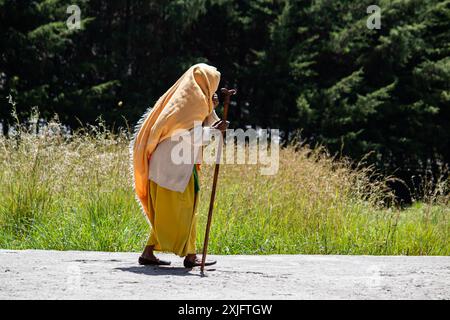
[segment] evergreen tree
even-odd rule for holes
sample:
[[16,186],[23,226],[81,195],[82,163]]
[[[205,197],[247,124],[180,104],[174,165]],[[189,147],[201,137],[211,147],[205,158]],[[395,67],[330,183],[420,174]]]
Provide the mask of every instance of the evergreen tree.
[[[81,10],[81,30],[70,30],[65,23],[69,16],[66,10],[72,1],[54,0],[30,1],[0,0],[0,118],[8,122],[11,109],[7,98],[11,93],[21,115],[26,115],[31,107],[38,106],[43,116],[49,119],[56,111],[62,121],[76,128],[80,122],[94,122],[100,115],[109,125],[132,125],[180,75],[193,63],[204,62],[217,66],[222,74],[221,86],[238,87],[237,104],[229,110],[235,128],[249,125],[282,129],[288,141],[298,129],[311,145],[324,144],[331,152],[349,156],[358,161],[369,152],[368,161],[389,172],[401,170],[407,175],[432,170],[450,162],[450,0],[361,0],[154,0],[76,1]],[[367,7],[374,4],[381,8],[381,29],[367,29]]]

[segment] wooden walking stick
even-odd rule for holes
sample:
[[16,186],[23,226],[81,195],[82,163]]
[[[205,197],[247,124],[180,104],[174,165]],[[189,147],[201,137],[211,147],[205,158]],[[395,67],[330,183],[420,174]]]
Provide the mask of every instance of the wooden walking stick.
[[[211,226],[213,209],[217,184],[218,177],[220,165],[220,161],[222,150],[223,139],[219,140],[219,144],[216,157],[216,161],[213,180],[208,216],[205,235],[202,258],[201,271],[202,274],[204,271],[206,258],[209,239],[210,228]],[[225,88],[221,88],[221,92],[224,97],[224,108],[222,121],[227,121],[228,111],[231,96],[238,92],[234,89],[229,90]]]

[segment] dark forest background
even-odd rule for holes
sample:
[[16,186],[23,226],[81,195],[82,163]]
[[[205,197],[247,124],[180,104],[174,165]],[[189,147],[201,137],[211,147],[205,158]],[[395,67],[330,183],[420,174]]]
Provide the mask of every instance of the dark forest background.
[[[221,86],[235,86],[239,91],[229,115],[233,127],[256,126],[281,129],[287,140],[300,130],[302,138],[312,145],[323,144],[334,154],[349,156],[357,161],[369,153],[366,160],[386,173],[393,173],[407,180],[413,175],[439,172],[450,161],[450,1],[422,0],[373,1],[347,0],[298,1],[280,0],[201,0],[145,1],[141,0],[89,1],[24,1],[0,0],[0,115],[5,133],[12,120],[8,95],[14,98],[19,115],[25,118],[33,106],[38,106],[43,118],[50,118],[57,112],[61,121],[75,128],[81,123],[93,123],[100,116],[111,126],[133,126],[145,110],[193,63],[204,62],[215,65],[222,74]],[[81,30],[69,30],[65,22],[70,15],[65,11],[73,3],[81,8]],[[381,7],[381,29],[370,30],[366,25],[369,14],[366,10],[372,3]]]

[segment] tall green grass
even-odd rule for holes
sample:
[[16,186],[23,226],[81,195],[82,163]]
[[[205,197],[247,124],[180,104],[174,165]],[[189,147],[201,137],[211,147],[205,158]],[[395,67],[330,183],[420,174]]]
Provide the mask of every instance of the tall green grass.
[[[209,253],[220,254],[371,254],[446,255],[450,254],[448,181],[442,181],[425,202],[415,203],[404,211],[390,204],[392,197],[386,185],[386,179],[374,176],[373,170],[361,166],[354,170],[347,160],[334,160],[322,149],[312,150],[305,146],[289,146],[280,151],[280,170],[276,176],[263,176],[259,174],[259,167],[254,165],[222,165],[210,240]],[[56,120],[51,122],[36,135],[36,129],[21,125],[13,136],[0,136],[0,248],[17,249],[33,248],[38,249],[124,251],[140,251],[145,244],[149,228],[134,198],[129,167],[129,135],[125,132],[112,133],[102,125],[86,126],[69,136],[61,134],[61,125]],[[213,166],[203,165],[200,173],[201,189],[199,212],[201,216],[198,229],[198,248],[201,249],[212,178]]]

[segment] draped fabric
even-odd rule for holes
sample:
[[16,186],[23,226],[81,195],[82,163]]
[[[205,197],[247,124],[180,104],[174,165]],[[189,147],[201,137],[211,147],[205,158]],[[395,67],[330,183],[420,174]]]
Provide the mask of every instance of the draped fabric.
[[149,180],[148,204],[150,221],[152,228],[147,244],[149,246],[153,246],[154,250],[174,253],[181,257],[196,253],[196,232],[198,216],[197,210],[198,196],[198,192],[196,192],[196,179],[193,172],[186,188],[183,192],[178,192],[170,190],[160,186],[153,181]]
[[213,110],[213,103],[212,98],[215,91],[217,90],[220,79],[220,73],[216,68],[203,63],[192,66],[181,76],[173,86],[158,99],[153,108],[148,110],[141,119],[136,128],[135,135],[130,146],[131,160],[131,165],[133,177],[133,186],[138,200],[144,213],[149,217],[148,194],[149,159],[159,143],[165,139],[169,138],[178,130],[189,130],[194,127],[194,122],[203,122],[206,118]]

